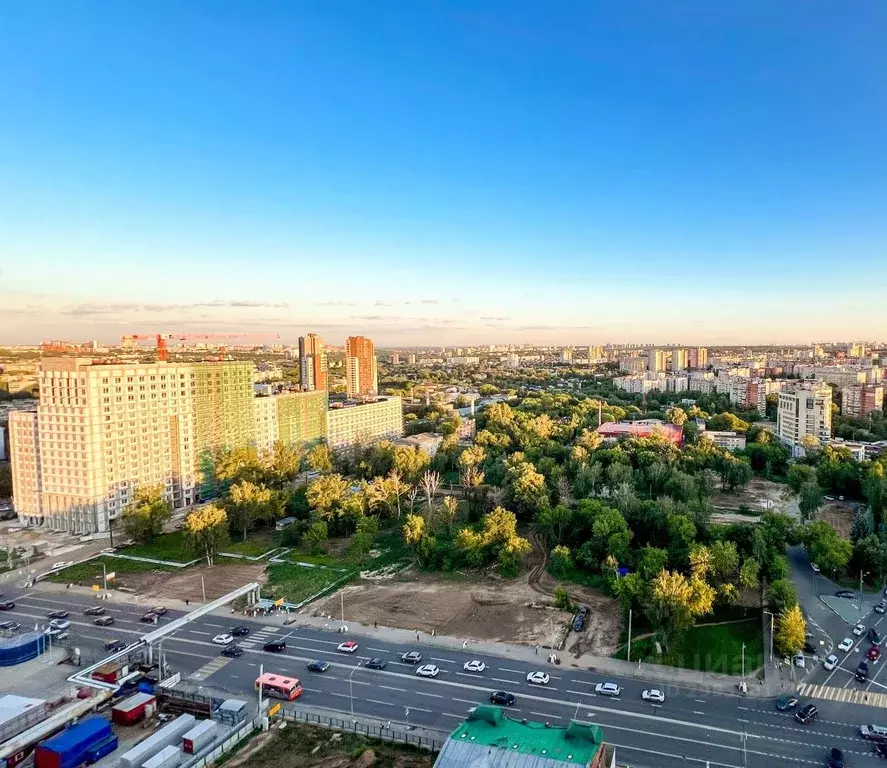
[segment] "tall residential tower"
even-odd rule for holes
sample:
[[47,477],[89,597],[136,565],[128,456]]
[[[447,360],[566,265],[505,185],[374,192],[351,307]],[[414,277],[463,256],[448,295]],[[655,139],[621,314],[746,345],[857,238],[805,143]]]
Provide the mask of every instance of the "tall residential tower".
[[349,397],[374,397],[378,390],[378,384],[377,363],[373,343],[370,339],[360,336],[347,337],[346,344],[346,361],[347,393]]
[[328,386],[327,382],[328,374],[326,354],[324,342],[315,333],[310,333],[305,336],[299,337],[299,352],[301,387],[303,391],[327,390]]

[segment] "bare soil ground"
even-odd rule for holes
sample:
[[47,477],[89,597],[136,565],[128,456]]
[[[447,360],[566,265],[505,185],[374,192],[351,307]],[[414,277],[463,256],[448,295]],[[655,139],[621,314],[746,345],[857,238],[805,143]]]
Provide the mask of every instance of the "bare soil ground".
[[818,518],[827,522],[845,539],[849,539],[854,510],[853,505],[845,502],[835,501],[826,501],[816,514]]
[[755,477],[745,487],[732,492],[719,491],[712,495],[711,504],[717,510],[727,512],[736,510],[744,506],[757,513],[762,513],[769,510],[776,512],[786,512],[792,499],[793,494],[789,486],[777,483],[761,478]]
[[216,599],[249,582],[265,583],[265,564],[233,565],[217,565],[210,569],[205,566],[191,567],[178,572],[153,572],[120,574],[117,581],[120,585],[132,589],[139,595],[158,600],[173,599],[202,602],[201,574],[204,578],[207,600]]

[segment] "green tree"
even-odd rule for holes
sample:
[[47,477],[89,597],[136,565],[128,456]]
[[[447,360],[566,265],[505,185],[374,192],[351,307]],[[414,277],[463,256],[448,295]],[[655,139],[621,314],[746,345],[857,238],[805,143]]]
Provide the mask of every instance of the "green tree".
[[349,554],[359,563],[365,562],[372,549],[374,542],[373,536],[369,533],[358,530],[350,539],[348,549]]
[[852,520],[850,538],[852,542],[856,542],[867,537],[875,532],[874,518],[871,509],[860,507],[855,512]]
[[668,551],[665,549],[652,547],[648,545],[641,550],[637,563],[637,571],[641,576],[645,582],[651,582],[660,572],[666,568],[668,561]]
[[308,452],[305,458],[305,463],[309,469],[316,472],[327,473],[332,472],[333,468],[333,457],[331,449],[326,444],[318,444],[311,448]]
[[759,582],[759,578],[760,566],[758,561],[753,557],[749,557],[744,560],[740,569],[739,582],[742,587],[749,590],[758,586]]
[[883,461],[873,462],[866,470],[862,483],[862,489],[875,519],[879,522],[884,522],[884,511],[887,504],[887,475]]
[[545,538],[549,545],[555,546],[564,542],[566,534],[572,520],[572,511],[562,504],[554,507],[544,507],[535,514],[535,523],[538,530]]
[[802,534],[803,539],[810,561],[818,564],[823,571],[832,574],[840,573],[845,570],[852,554],[852,548],[849,542],[841,538],[832,526],[827,522],[819,520],[806,525]]
[[207,566],[212,566],[216,555],[229,540],[227,515],[225,511],[213,505],[206,505],[189,513],[184,522],[185,538],[185,544],[191,550],[199,553],[206,558]]
[[281,514],[283,510],[283,504],[282,499],[275,499],[275,494],[268,488],[261,485],[257,485],[247,480],[243,480],[230,487],[228,497],[225,503],[229,525],[240,532],[245,542],[249,531],[258,520],[269,520]]
[[786,579],[777,579],[769,584],[767,591],[767,600],[772,612],[778,614],[798,604],[798,599],[796,590],[793,584]]
[[689,579],[681,573],[664,570],[653,581],[648,607],[648,615],[653,625],[666,641],[674,640],[693,624],[697,617],[710,613],[713,609],[715,593],[712,587],[702,580],[694,578]]
[[555,589],[555,607],[563,611],[572,613],[575,609],[575,607],[573,603],[568,590],[562,585],[558,584]]
[[630,573],[616,580],[613,586],[616,595],[620,602],[623,613],[627,613],[629,609],[637,609],[643,605],[647,591],[647,583],[641,573]]
[[393,467],[400,473],[406,483],[411,484],[418,483],[430,466],[430,456],[417,446],[395,446]]
[[669,422],[676,425],[683,425],[687,420],[687,414],[681,407],[671,407],[666,412],[666,417]]
[[799,493],[803,485],[809,482],[816,482],[817,478],[815,469],[812,466],[804,464],[794,464],[788,469],[787,480],[792,489],[797,493]]
[[806,635],[806,623],[799,607],[796,605],[787,609],[777,617],[774,643],[779,652],[786,655],[791,655],[801,650],[804,644]]
[[245,480],[253,482],[257,482],[263,477],[265,470],[264,466],[255,447],[249,446],[234,448],[224,451],[217,457],[215,465],[215,476],[222,484],[222,488],[226,489],[234,484]]
[[520,537],[516,536],[510,539],[499,549],[498,556],[498,563],[500,574],[507,577],[513,577],[519,573],[523,560],[532,548],[528,540]]
[[321,554],[324,550],[324,544],[328,538],[328,526],[326,522],[320,520],[312,523],[306,531],[302,540],[312,554]]
[[122,525],[126,536],[139,543],[149,543],[162,533],[164,524],[172,517],[172,507],[163,497],[163,486],[141,486],[135,490],[132,502],[122,511]]
[[874,575],[880,581],[887,568],[887,546],[875,533],[858,540],[853,547],[853,556],[854,571],[859,570]]
[[559,577],[562,576],[572,568],[572,559],[570,549],[565,546],[556,546],[551,550],[550,563],[550,568],[552,573]]
[[544,476],[538,472],[532,463],[524,461],[518,463],[507,470],[505,482],[508,497],[519,514],[529,517],[543,507],[548,506],[549,496]]
[[329,520],[337,516],[340,512],[348,493],[349,487],[349,482],[339,474],[327,474],[320,477],[310,483],[306,495],[310,507],[315,510],[320,517]]
[[711,575],[713,584],[718,585],[735,582],[737,576],[737,570],[739,566],[739,557],[735,543],[731,541],[716,541],[710,546],[711,556]]
[[824,497],[822,489],[816,482],[806,482],[801,487],[799,494],[799,509],[804,519],[809,519],[822,504]]
[[303,459],[303,452],[300,446],[287,444],[282,441],[277,440],[268,454],[264,457],[269,481],[274,487],[281,488],[297,479],[300,472]]

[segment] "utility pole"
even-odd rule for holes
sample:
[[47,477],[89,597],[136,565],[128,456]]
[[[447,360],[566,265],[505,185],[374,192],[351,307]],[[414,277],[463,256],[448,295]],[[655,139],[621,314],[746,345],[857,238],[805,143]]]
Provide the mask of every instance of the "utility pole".
[[632,636],[632,609],[629,609],[628,635],[627,657],[627,661],[631,662],[630,661],[631,642]]
[[769,656],[771,667],[773,664],[773,644],[775,629],[775,616],[772,612],[768,611],[764,611],[764,613],[771,616],[770,638],[769,641]]
[[258,687],[258,708],[259,716],[261,717],[263,713],[262,704],[262,685],[261,681],[263,677],[264,673],[264,665],[260,663],[260,670],[259,675],[260,683]]
[[340,589],[340,597],[341,619],[343,626],[345,622],[344,615],[344,595],[342,591]]
[[745,652],[745,643],[743,643],[742,646],[742,673],[741,677],[744,682],[745,674],[744,658]]
[[200,575],[201,581],[203,602],[205,605],[206,601],[205,582],[203,574]]
[[106,565],[103,560],[101,564],[103,571],[103,591],[107,593],[107,574]]

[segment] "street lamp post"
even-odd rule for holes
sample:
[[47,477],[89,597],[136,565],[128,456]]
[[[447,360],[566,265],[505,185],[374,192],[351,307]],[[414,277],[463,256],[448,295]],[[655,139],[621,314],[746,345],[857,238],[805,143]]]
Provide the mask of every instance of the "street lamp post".
[[743,643],[742,646],[742,673],[741,677],[744,682],[745,674],[744,658],[745,652],[745,643]]
[[764,610],[764,613],[771,616],[770,636],[769,649],[769,655],[771,667],[773,664],[773,643],[775,628],[775,616],[772,612]]
[[632,609],[629,609],[628,634],[627,657],[626,661],[630,662],[631,643],[632,627]]
[[202,590],[202,594],[203,602],[205,605],[206,601],[205,582],[203,574],[200,575]]

